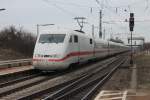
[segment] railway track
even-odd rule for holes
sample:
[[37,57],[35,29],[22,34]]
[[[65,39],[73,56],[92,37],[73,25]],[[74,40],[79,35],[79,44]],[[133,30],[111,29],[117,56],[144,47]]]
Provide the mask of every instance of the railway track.
[[2,75],[0,75],[0,83],[3,84],[1,83],[6,83],[10,81],[17,80],[18,78],[18,80],[29,76],[34,75],[40,72],[37,70],[30,69],[32,70],[27,70],[19,72],[13,73]]
[[[64,82],[66,83],[63,83],[51,88],[47,88],[49,89],[39,91],[33,94],[28,95],[28,96],[18,98],[21,100],[32,99],[42,99],[44,96],[46,99],[48,98],[49,100],[49,96],[47,97],[45,97],[45,95],[49,95],[49,94],[54,95],[53,93],[57,92],[58,91],[62,91],[54,96],[56,96],[57,97],[64,93],[64,91],[67,91],[73,88],[79,83],[82,82],[86,82],[85,80],[88,78],[95,76],[93,75],[95,74],[105,69],[106,69],[107,66],[100,67],[98,66],[94,68],[93,67],[93,71],[91,70],[90,70],[92,73],[91,72],[89,76],[88,73],[86,73],[81,76],[70,81]],[[111,59],[109,63],[112,63],[114,60],[115,59]],[[109,62],[106,62],[101,65],[106,64]],[[42,95],[42,97],[40,96],[39,98],[39,95]],[[47,94],[47,92],[51,92],[49,93]],[[96,69],[98,70],[95,70]],[[69,86],[69,89],[68,88]],[[63,90],[64,89],[66,90]]]
[[[100,87],[100,85],[104,84],[104,83],[120,65],[125,61],[124,59],[117,58],[109,60],[109,62],[106,62],[101,65],[101,67],[95,67],[92,72],[90,69],[91,73],[86,73],[82,74],[82,76],[76,78],[69,81],[64,82],[53,87],[49,87],[45,89],[39,90],[31,94],[18,97],[17,99],[20,100],[25,100],[29,99],[36,100],[63,100],[69,99],[74,100],[79,100],[81,99],[86,100],[87,98],[91,98],[91,93],[93,97],[93,91],[95,91],[95,89],[93,89],[93,87],[97,89],[98,88],[94,86],[96,86]],[[90,90],[93,90],[92,93]],[[91,92],[89,94],[88,90],[89,91]]]
[[[114,72],[124,61],[125,60],[119,60],[117,61],[113,61],[108,64],[104,65],[103,68],[97,69],[97,71],[95,71],[95,72],[85,76],[81,77],[79,80],[75,81],[72,83],[62,88],[51,94],[46,97],[45,97],[41,100],[68,100],[66,99],[75,100],[91,100],[92,96],[94,95],[96,90],[100,88],[104,83],[105,82],[109,79]],[[105,68],[109,66],[111,65],[112,69],[111,67],[111,70],[104,71]],[[113,63],[114,65],[113,67],[112,65]],[[105,72],[102,72],[103,71]],[[99,74],[100,73],[102,74]]]
[[[55,72],[46,74],[40,73],[38,71],[38,73],[18,78],[10,81],[4,82],[0,84],[0,99],[9,100],[42,100],[40,99],[47,100],[52,99],[56,100],[70,98],[75,100],[79,99],[83,99],[80,97],[84,97],[87,92],[88,94],[88,91],[92,90],[93,87],[97,85],[98,82],[104,78],[109,75],[113,67],[118,63],[123,62],[119,57],[120,61],[117,61],[118,57],[113,57],[106,60],[100,62],[88,64],[89,65],[84,65],[87,67],[84,67],[72,69],[67,70],[63,72]],[[83,92],[80,90],[84,90],[83,93],[80,94],[75,96],[71,94],[78,94],[79,92]],[[79,96],[82,94],[84,94],[84,96]],[[119,65],[116,67],[115,68],[117,69]],[[114,64],[114,66],[111,65]],[[88,85],[88,89],[87,87]]]
[[[57,86],[55,87],[59,86],[63,87],[65,86],[71,82],[78,79],[82,76],[87,74],[90,71],[94,71],[94,69],[99,67],[98,65],[102,65],[109,62],[110,61],[114,59],[115,58],[110,58],[110,59],[103,61],[97,65],[97,64],[93,65],[94,64],[89,64],[89,67],[86,65],[85,69],[84,67],[80,69],[77,68],[76,70],[76,67],[74,71],[74,69],[63,71],[65,72],[53,73],[53,76],[50,72],[49,75],[45,74],[44,76],[40,75],[40,74],[34,77],[34,74],[30,80],[30,75],[29,78],[25,77],[20,79],[18,79],[11,81],[2,83],[0,91],[0,99],[11,100],[21,99],[23,97],[27,97],[29,95],[36,94],[38,93],[34,93],[39,91],[41,91],[40,92],[44,90],[44,91],[50,89],[48,88],[58,89],[54,87]],[[91,65],[95,66],[96,67],[91,67]],[[77,76],[75,77],[72,79],[73,76]],[[64,78],[66,79],[61,79]],[[54,85],[49,85],[52,84]]]
[[[8,85],[15,84],[15,83],[30,79],[41,75],[55,75],[57,72],[52,72],[44,73],[38,70],[30,69],[31,70],[27,70],[19,72],[8,74],[4,75],[0,75],[0,88],[4,87]],[[87,64],[85,64],[83,65],[84,66],[80,65],[77,67],[72,68],[68,70],[64,70],[63,72],[62,71],[58,73],[60,73],[65,74],[66,73],[81,69],[85,67],[86,67]],[[93,64],[95,62],[91,62],[89,63],[88,64],[89,66]],[[6,62],[8,61],[3,61]]]
[[1,83],[0,84],[0,88],[1,88],[11,85],[18,83],[22,81],[28,80],[34,78],[35,77],[37,77],[43,74],[41,73],[36,73],[38,74],[33,74],[25,76],[12,80]]

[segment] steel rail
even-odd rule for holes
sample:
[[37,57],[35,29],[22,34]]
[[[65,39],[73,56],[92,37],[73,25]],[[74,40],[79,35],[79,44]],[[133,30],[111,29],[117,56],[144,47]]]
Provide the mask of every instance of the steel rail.
[[108,64],[107,62],[107,65],[106,65],[104,65],[95,71],[89,74],[83,76],[77,80],[70,84],[57,91],[52,94],[48,96],[41,100],[47,100],[52,99],[52,100],[58,97],[63,94],[67,93],[70,89],[79,84],[81,84],[79,83],[85,80],[99,72],[107,68],[107,66],[108,65],[112,63],[116,60],[112,59]]
[[[94,67],[93,68],[92,72],[88,73],[87,72],[83,74],[81,74],[83,75],[75,79],[70,80],[70,82],[68,82],[68,81],[57,85],[56,87],[57,87],[56,89],[51,87],[47,87],[44,89],[40,89],[42,90],[37,91],[34,93],[32,93],[28,95],[23,95],[19,97],[15,96],[17,97],[17,100],[25,100],[30,98],[30,100],[33,96],[33,99],[38,97],[45,96],[43,95],[47,96],[45,94],[48,94],[50,92],[51,88],[55,90],[51,93],[54,93],[59,90],[66,86],[67,85],[68,87],[70,83],[71,84],[75,82],[76,80],[80,81],[78,80],[83,81],[81,80],[85,78],[92,77],[94,75],[95,77],[96,71],[98,74],[98,69],[102,69],[101,67],[104,66],[105,66],[106,70],[108,67],[110,63],[110,65],[115,62],[116,61],[115,59],[111,59],[106,62],[102,64],[99,64]],[[93,81],[87,82],[86,86],[89,84],[95,84],[95,82],[97,83],[98,81],[104,77],[107,73],[104,72],[103,75],[101,75],[100,79],[98,75],[98,78],[94,79],[95,78],[91,79],[95,81]],[[83,87],[83,89],[85,84],[82,83],[82,84],[79,82],[80,84],[78,85],[82,85]],[[61,84],[65,84],[66,85],[61,85]],[[116,57],[116,59],[118,58],[120,57]],[[79,84],[78,83],[77,81],[76,84]],[[112,62],[111,64],[111,60],[112,60]],[[102,66],[100,67],[99,67],[100,65]],[[71,88],[72,90],[74,89],[72,88]],[[18,93],[20,91],[19,89]],[[94,69],[95,67],[95,71]],[[30,85],[31,87],[31,84]],[[9,99],[9,96],[8,97]]]
[[[77,78],[71,80],[64,83],[63,83],[51,88],[47,88],[46,90],[40,90],[32,94],[32,92],[30,95],[19,97],[19,99],[17,100],[25,100],[31,98],[29,99],[33,98],[31,99],[38,98],[36,97],[47,93],[48,93],[52,90],[55,90],[52,92],[58,91],[56,90],[60,90],[60,87],[61,89],[63,85],[63,87],[74,82],[79,79],[83,77],[87,77],[86,76],[88,73],[87,72],[85,73],[81,76]],[[104,65],[109,62],[113,61],[115,58],[113,57],[114,58],[110,58],[110,59],[105,61],[98,65],[95,65],[95,67],[91,69],[92,72],[96,70],[94,69],[100,68],[99,65],[102,65],[100,66]],[[56,87],[58,89],[53,89]]]
[[[55,73],[51,73],[51,76],[40,76],[40,75],[36,77],[31,77],[31,79],[27,80],[24,81],[24,80],[15,84],[12,85],[12,84],[8,86],[4,87],[3,87],[5,91],[0,91],[0,98],[6,95],[8,95],[12,93],[13,92],[18,92],[23,89],[31,87],[35,85],[37,85],[44,82],[52,79],[59,76],[60,74]],[[11,88],[6,88],[9,87]]]
[[11,60],[4,61],[0,61],[0,64],[6,63],[17,62],[22,62],[31,61],[33,59],[29,58],[27,59],[23,59]]
[[0,83],[0,88],[5,87],[9,85],[10,85],[23,81],[36,77],[42,75],[42,73],[37,73],[35,74],[23,77],[9,81],[2,83]]
[[[72,94],[74,94],[83,89],[93,84],[97,83],[101,80],[106,80],[106,78],[104,78],[109,76],[109,78],[111,74],[112,76],[112,72],[114,72],[114,68],[113,67],[113,71],[110,72],[107,72],[103,75],[93,80],[81,85],[81,86],[78,87],[73,89],[71,88],[73,87],[69,88],[73,90],[69,91],[65,91],[67,92],[62,94],[55,96],[57,97],[51,98],[47,98],[41,100],[58,100],[63,99]],[[119,67],[122,62],[118,64],[115,68],[115,69],[118,68],[118,65]],[[88,99],[83,99],[86,100]]]
[[96,95],[97,90],[101,88],[103,85],[112,75],[118,68],[120,65],[124,63],[127,59],[128,58],[124,59],[117,65],[116,66],[116,67],[111,70],[106,76],[93,87],[81,100],[90,100],[95,93]]

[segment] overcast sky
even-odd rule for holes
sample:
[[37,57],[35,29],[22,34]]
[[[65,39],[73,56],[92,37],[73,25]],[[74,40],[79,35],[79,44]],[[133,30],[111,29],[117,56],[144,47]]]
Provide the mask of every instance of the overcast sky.
[[[88,32],[91,32],[91,25],[93,24],[98,27],[99,15],[99,9],[103,9],[103,21],[108,23],[103,23],[103,27],[106,31],[106,38],[110,37],[113,32],[113,37],[118,36],[122,37],[123,38],[127,37],[127,33],[129,33],[128,23],[127,22],[123,22],[124,20],[129,18],[130,11],[135,13],[135,20],[137,20],[137,22],[135,22],[135,30],[134,32],[135,36],[143,36],[147,39],[145,40],[150,42],[150,6],[149,8],[150,1],[148,0],[99,0],[97,3],[96,0],[0,0],[0,8],[6,8],[6,10],[0,12],[0,29],[7,26],[14,25],[17,27],[22,27],[26,30],[36,33],[36,24],[47,24],[52,23],[60,26],[61,27],[76,29],[78,29],[77,23],[76,22],[73,18],[77,16],[82,16],[87,18],[86,21],[89,24],[86,24],[84,30]],[[96,32],[95,35],[98,31],[98,29],[95,29]],[[46,28],[50,28],[53,26],[49,26]],[[121,35],[117,34],[119,33],[123,33]],[[41,30],[43,29],[42,27]]]

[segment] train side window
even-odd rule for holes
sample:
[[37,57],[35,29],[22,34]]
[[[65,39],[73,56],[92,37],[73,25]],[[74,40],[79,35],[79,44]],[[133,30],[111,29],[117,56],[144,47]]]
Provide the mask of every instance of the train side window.
[[72,36],[70,36],[69,44],[70,43],[72,43]]
[[93,39],[90,39],[90,43],[91,45],[93,41],[91,40]]
[[78,36],[76,34],[74,37],[74,42],[77,43],[78,43]]

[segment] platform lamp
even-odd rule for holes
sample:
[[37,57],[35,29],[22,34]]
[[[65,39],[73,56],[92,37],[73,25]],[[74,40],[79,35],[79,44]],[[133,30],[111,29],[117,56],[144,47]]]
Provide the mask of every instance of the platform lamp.
[[3,8],[1,9],[0,10],[1,11],[5,10],[7,9]]

